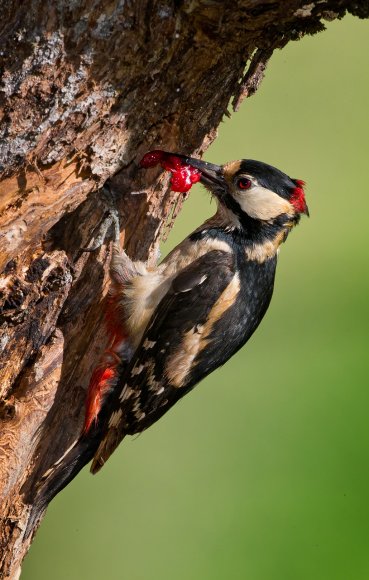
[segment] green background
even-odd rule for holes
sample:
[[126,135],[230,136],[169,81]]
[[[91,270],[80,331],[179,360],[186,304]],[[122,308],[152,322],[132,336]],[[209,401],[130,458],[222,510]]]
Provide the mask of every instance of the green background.
[[[257,96],[244,102],[240,112],[221,125],[218,138],[205,157],[216,164],[244,157],[267,161],[297,178],[306,179],[311,220],[303,218],[281,250],[274,298],[265,320],[247,346],[224,367],[213,374],[157,424],[139,438],[127,439],[96,478],[84,471],[52,504],[24,566],[24,580],[98,579],[163,580],[365,580],[369,579],[369,488],[368,297],[369,293],[367,216],[369,212],[368,160],[369,22],[347,17],[343,21],[330,23],[326,32],[294,43],[274,55]],[[205,191],[198,187],[186,205],[163,252],[172,247],[214,210]]]

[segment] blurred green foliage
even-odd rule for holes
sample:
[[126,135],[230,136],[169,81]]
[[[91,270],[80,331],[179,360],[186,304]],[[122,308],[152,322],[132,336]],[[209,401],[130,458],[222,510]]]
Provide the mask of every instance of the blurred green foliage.
[[[368,316],[369,312],[368,235],[369,196],[368,173],[369,22],[347,17],[343,21],[330,24],[327,32],[292,44],[274,55],[257,96],[244,102],[241,112],[220,126],[219,137],[206,156],[214,163],[248,157],[272,163],[294,177],[305,179],[311,219],[303,219],[281,251],[274,298],[265,320],[248,345],[223,368],[209,377],[157,424],[139,438],[126,440],[99,475],[92,479],[86,470],[53,502],[24,566],[23,580],[83,580],[88,579],[175,580],[365,580],[369,578],[369,469]],[[173,246],[215,209],[200,186],[187,203],[163,252]]]

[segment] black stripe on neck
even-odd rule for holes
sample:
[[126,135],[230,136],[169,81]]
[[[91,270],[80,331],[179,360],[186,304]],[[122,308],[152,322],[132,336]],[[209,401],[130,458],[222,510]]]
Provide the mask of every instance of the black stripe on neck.
[[235,199],[229,194],[225,194],[221,202],[231,211],[236,215],[240,223],[245,243],[262,243],[270,239],[274,239],[277,234],[284,229],[286,229],[286,223],[293,220],[296,224],[299,216],[290,217],[286,214],[282,214],[270,221],[259,220],[251,217],[243,211]]

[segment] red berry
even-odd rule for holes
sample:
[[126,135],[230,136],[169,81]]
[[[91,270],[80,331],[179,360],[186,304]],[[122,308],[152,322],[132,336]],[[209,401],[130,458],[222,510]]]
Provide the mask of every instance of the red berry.
[[158,150],[154,150],[145,154],[141,161],[140,162],[141,167],[147,168],[152,167],[153,167],[159,163],[161,163],[165,155],[166,154],[162,151]]
[[201,178],[201,172],[190,165],[184,165],[181,159],[178,157],[160,150],[154,150],[146,154],[141,161],[140,165],[145,168],[152,167],[160,163],[164,169],[170,171],[172,175],[170,183],[173,191],[178,192],[187,192],[193,184],[199,182]]
[[189,185],[186,180],[186,176],[183,170],[184,168],[183,169],[178,171],[178,170],[172,173],[171,182],[171,186],[173,191],[180,192],[187,192],[191,185],[191,182]]
[[201,173],[196,169],[191,167],[191,176],[190,174],[191,183],[194,184],[200,181],[201,177]]
[[167,170],[174,172],[178,170],[182,167],[182,163],[180,159],[177,157],[173,155],[168,154],[167,156],[166,154],[162,162],[162,167]]

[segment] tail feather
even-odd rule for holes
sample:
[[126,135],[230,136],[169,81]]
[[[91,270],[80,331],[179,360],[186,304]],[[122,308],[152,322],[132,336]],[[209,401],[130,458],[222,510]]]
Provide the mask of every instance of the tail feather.
[[96,474],[104,465],[110,456],[118,446],[124,437],[124,435],[119,429],[119,431],[114,427],[110,427],[106,435],[99,445],[97,450],[94,455],[90,470],[92,474]]
[[85,465],[89,463],[94,455],[98,446],[99,440],[97,436],[92,438],[90,434],[87,438],[83,436],[71,447],[67,451],[44,475],[38,483],[32,494],[34,496],[29,498],[32,506],[25,533],[25,539],[29,536],[37,523],[40,520],[48,505],[57,494],[69,484]]
[[[99,364],[92,374],[87,394],[85,420],[81,436],[42,477],[35,488],[28,493],[32,506],[25,536],[29,535],[52,499],[73,480],[80,470],[96,456],[92,464],[91,472],[96,473],[102,466],[124,436],[113,433],[113,429],[108,430],[107,437],[102,440],[110,415],[111,403],[114,397],[114,389],[123,363],[128,363],[132,357],[133,351],[129,338],[122,309],[122,293],[125,286],[135,273],[135,266],[116,241],[113,245],[112,259],[110,268],[111,284],[106,304],[105,321],[108,344]],[[119,230],[116,228],[115,236],[119,238]]]

